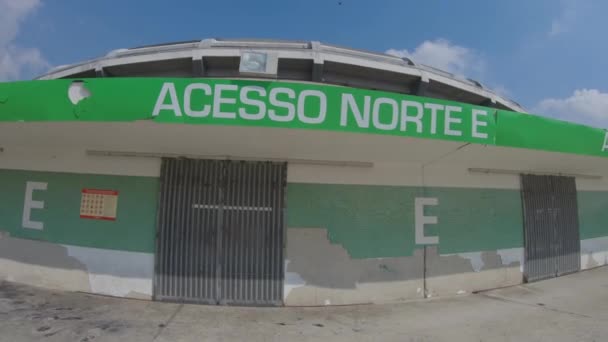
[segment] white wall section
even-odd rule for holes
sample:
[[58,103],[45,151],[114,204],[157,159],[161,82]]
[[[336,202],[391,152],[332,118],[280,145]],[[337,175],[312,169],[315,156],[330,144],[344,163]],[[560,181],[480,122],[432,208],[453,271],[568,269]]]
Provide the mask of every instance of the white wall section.
[[4,150],[0,155],[0,169],[9,169],[41,171],[98,174],[132,176],[139,176],[160,177],[160,158],[141,158],[88,156],[84,147],[51,147],[39,146],[35,147],[3,145]]
[[91,292],[96,293],[120,297],[152,297],[152,284],[154,273],[154,255],[149,253],[131,252],[72,246],[65,245],[69,256],[73,257],[86,266],[90,282]]
[[606,265],[608,264],[608,237],[601,237],[589,239],[581,240],[581,269],[589,269],[595,267]]

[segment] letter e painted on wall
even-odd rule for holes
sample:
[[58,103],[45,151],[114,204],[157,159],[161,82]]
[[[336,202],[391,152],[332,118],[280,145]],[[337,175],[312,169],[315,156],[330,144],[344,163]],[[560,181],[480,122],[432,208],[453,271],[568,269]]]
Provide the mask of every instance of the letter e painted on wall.
[[438,224],[438,218],[435,216],[424,216],[424,210],[425,206],[434,206],[438,205],[438,198],[415,198],[415,241],[417,245],[424,245],[439,244],[439,236],[426,236],[424,232],[425,225],[434,224]]
[[22,227],[24,228],[42,230],[44,227],[44,223],[37,221],[31,221],[31,213],[32,209],[44,209],[44,201],[33,200],[34,191],[46,191],[48,183],[40,182],[26,182],[25,196],[23,212],[22,221]]

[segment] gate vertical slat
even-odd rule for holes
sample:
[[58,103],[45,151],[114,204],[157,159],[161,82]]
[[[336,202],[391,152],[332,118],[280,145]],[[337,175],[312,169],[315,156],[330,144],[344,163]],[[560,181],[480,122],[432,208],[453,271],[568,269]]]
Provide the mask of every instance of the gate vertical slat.
[[236,301],[241,297],[242,289],[242,277],[241,277],[243,261],[243,241],[241,232],[239,231],[240,225],[238,217],[238,193],[239,187],[234,183],[240,176],[240,172],[239,164],[230,163],[230,168],[232,175],[231,182],[229,185],[231,195],[231,200],[226,202],[227,205],[232,205],[237,207],[230,211],[232,220],[235,226],[234,229],[237,230],[232,238],[225,241],[226,245],[233,242],[237,243],[234,249],[233,271],[226,277],[228,281],[233,280],[233,283],[228,282],[234,290],[233,296],[226,298],[232,301]]
[[[276,235],[276,215],[278,211],[276,203],[277,203],[275,187],[277,167],[271,167],[268,173],[269,179],[269,184],[267,188],[269,198],[268,205],[273,208],[273,209],[269,216],[269,221],[267,225],[268,238],[270,246],[276,246],[276,239],[278,238]],[[276,263],[269,263],[270,273],[268,278],[267,276],[267,283],[266,287],[269,293],[269,298],[273,298],[275,292],[273,280],[276,274]],[[276,257],[277,248],[269,248],[268,251],[270,260],[274,260]]]
[[207,297],[215,303],[218,297],[218,291],[216,283],[219,259],[217,248],[217,244],[221,237],[221,209],[220,209],[222,198],[221,187],[224,180],[224,173],[223,164],[213,161],[203,161],[208,169],[208,186],[209,190],[204,205],[207,206],[203,214],[206,218],[206,224],[204,228],[207,236],[205,244],[206,258],[205,266],[207,271],[203,274],[202,282],[207,294]]
[[173,173],[171,179],[171,183],[172,188],[170,200],[169,205],[171,209],[170,214],[170,220],[167,231],[168,231],[169,241],[167,252],[169,256],[167,263],[166,274],[168,278],[167,295],[172,298],[174,295],[173,291],[174,287],[175,258],[173,245],[176,239],[175,237],[176,231],[174,227],[176,226],[176,213],[175,213],[177,204],[176,200],[178,189],[175,189],[178,170],[179,165],[176,163],[174,163],[172,169]]
[[[247,297],[252,299],[255,303],[261,300],[256,294],[256,287],[263,282],[263,277],[256,271],[258,259],[261,250],[259,247],[257,237],[263,232],[263,228],[259,229],[253,223],[256,216],[261,214],[264,210],[248,210],[246,213],[246,220],[245,222],[247,229],[250,248],[249,249],[250,262],[248,264],[248,288]],[[256,194],[260,192],[262,188],[259,188],[260,180],[258,179],[259,163],[252,163],[247,167],[251,170],[249,171],[246,201],[248,206],[255,207],[265,207],[258,201],[256,201]]]
[[[221,252],[217,254],[224,260],[222,263],[222,275],[220,276],[226,277],[234,271],[234,265],[231,259],[224,259],[224,255],[220,253],[224,253],[227,255],[234,255],[231,246],[225,242],[230,240],[230,239],[228,230],[232,223],[229,209],[222,210],[222,225],[220,229],[222,232],[222,239],[221,243],[222,245]],[[232,199],[232,189],[231,184],[233,175],[233,171],[228,164],[224,164],[224,172],[225,178],[222,184],[223,188],[222,191],[224,195],[221,201],[220,205],[229,207]],[[228,287],[226,282],[222,281],[219,285],[222,286],[221,292],[222,296],[218,296],[221,305],[225,303],[220,300],[232,297],[233,295],[232,290]]]
[[[281,192],[277,191],[279,187],[281,168],[275,168],[272,173],[272,177],[271,181],[274,187],[271,195],[272,205],[276,209],[271,217],[272,223],[271,225],[272,229],[271,233],[272,239],[272,244],[276,246],[282,245],[282,241],[278,241],[282,238],[283,231],[279,231],[278,227],[281,223],[282,210],[280,210],[281,206]],[[280,276],[280,271],[284,268],[282,264],[273,263],[271,266],[271,276],[270,280],[272,284],[269,288],[271,297],[276,298],[280,297],[278,291],[275,280]],[[272,258],[279,258],[283,248],[274,248],[272,251]]]
[[235,188],[237,188],[237,201],[239,208],[235,212],[238,216],[238,226],[237,230],[239,235],[238,239],[241,244],[241,254],[238,277],[240,290],[239,295],[235,300],[241,301],[248,299],[249,282],[248,279],[249,275],[250,251],[250,240],[248,240],[249,231],[248,231],[245,220],[245,213],[244,206],[247,204],[246,199],[248,187],[248,178],[250,175],[249,163],[240,162],[236,164],[238,171],[238,177],[234,184]]
[[[271,202],[271,206],[273,209],[270,222],[268,226],[270,244],[274,247],[276,244],[277,234],[278,232],[276,228],[277,220],[276,220],[278,212],[277,199],[276,185],[278,168],[274,166],[269,173],[271,181],[269,185],[268,190],[270,193]],[[271,299],[276,292],[274,279],[277,273],[277,267],[276,263],[271,263],[271,275],[268,279],[268,284],[267,286],[270,292]],[[278,254],[277,248],[270,248],[270,259],[275,259]]]
[[[231,218],[229,214],[229,209],[223,211],[223,224],[221,228],[223,237],[222,244],[222,253],[229,255],[234,255],[233,247],[225,243],[229,239],[228,228],[231,224]],[[231,193],[232,187],[230,186],[233,175],[229,165],[224,164],[225,169],[224,173],[226,178],[222,184],[223,188],[224,197],[219,205],[225,206],[229,206],[232,199]],[[229,274],[234,271],[234,265],[231,259],[226,259],[223,263],[222,276],[226,277]],[[233,295],[232,289],[227,286],[226,282],[221,282],[222,290],[222,299],[229,298]]]
[[188,202],[187,204],[188,186],[189,188],[188,180],[189,160],[181,160],[182,170],[182,175],[181,190],[182,196],[179,196],[180,201],[178,206],[179,210],[179,219],[181,227],[178,237],[180,250],[176,252],[180,255],[178,267],[179,272],[177,280],[178,285],[177,288],[177,296],[187,298],[186,291],[187,280],[185,272],[185,266],[188,256],[186,251],[187,241],[187,232],[188,228],[187,223],[187,210]]
[[[276,242],[278,254],[277,260],[284,260],[285,232],[284,225],[285,227],[285,187],[287,180],[286,174],[287,172],[286,164],[283,164],[278,170],[279,175],[276,186],[278,195],[278,200],[276,204],[277,212],[277,218],[276,222],[277,234],[281,237]],[[276,292],[273,297],[279,302],[282,302],[283,298],[283,290],[284,268],[283,262],[279,262],[277,269],[278,273],[274,276],[276,288]]]
[[181,187],[178,181],[181,177],[182,168],[181,162],[175,163],[174,176],[174,187],[172,203],[172,219],[171,226],[175,228],[171,232],[171,236],[172,238],[170,248],[170,252],[173,256],[170,267],[167,271],[171,274],[170,294],[173,298],[178,296],[177,286],[179,285],[178,279],[179,275],[179,260],[180,254],[178,253],[179,249],[179,235],[181,228],[181,223],[179,220],[179,211],[181,199],[180,193],[181,191]]
[[240,292],[238,297],[233,299],[240,301],[244,299],[248,299],[249,281],[249,268],[251,247],[249,237],[249,231],[246,222],[246,211],[244,208],[247,204],[247,200],[250,172],[249,163],[240,162],[236,164],[238,171],[238,177],[234,184],[237,189],[237,201],[239,209],[236,209],[234,213],[238,215],[238,226],[237,230],[239,235],[238,239],[241,244],[241,254],[239,272],[239,284]]
[[183,160],[183,175],[182,190],[183,196],[181,196],[180,213],[180,219],[182,226],[180,237],[180,249],[181,247],[180,255],[181,255],[179,268],[180,270],[180,275],[179,280],[180,285],[178,288],[180,297],[188,298],[187,291],[187,278],[186,267],[189,257],[187,250],[188,240],[188,215],[190,204],[188,201],[188,196],[191,185],[189,182],[189,172],[191,168],[190,161],[188,160]]
[[[254,277],[256,276],[253,272],[252,267],[254,264],[254,257],[255,249],[253,237],[254,228],[249,221],[251,214],[255,214],[256,210],[242,210],[241,214],[243,218],[241,229],[243,230],[243,234],[245,246],[246,256],[244,275],[244,298],[245,298],[255,301],[256,298],[252,295],[252,291],[255,281]],[[255,169],[255,163],[243,163],[241,166],[243,171],[242,178],[245,183],[243,187],[243,196],[242,200],[243,206],[253,207],[257,204],[250,200],[252,193],[253,180]]]
[[192,290],[191,295],[192,298],[199,298],[198,273],[200,267],[201,253],[202,255],[201,246],[198,242],[200,238],[200,224],[199,219],[201,210],[194,207],[195,205],[200,204],[200,197],[201,189],[203,189],[204,183],[200,173],[201,162],[195,163],[193,172],[195,181],[191,203],[192,207],[192,224],[193,228],[192,230],[191,245],[192,247],[191,252],[196,256],[192,258],[191,268],[190,269]]
[[[182,237],[183,229],[183,198],[184,184],[178,180],[178,191],[176,191],[175,215],[176,227],[174,232],[175,244],[174,252],[176,256],[174,260],[174,270],[175,270],[173,286],[173,297],[181,297],[181,293],[180,288],[182,284],[181,281],[181,265],[184,254],[180,252],[183,251],[182,245],[183,243]],[[183,160],[179,160],[179,167],[178,176],[182,181],[185,167]]]
[[[256,299],[263,301],[266,298],[261,291],[264,287],[263,281],[267,279],[264,273],[264,264],[266,260],[265,255],[266,249],[264,245],[264,240],[266,236],[265,229],[260,229],[255,236],[256,255],[255,266],[255,272],[261,280],[256,282],[254,295]],[[256,165],[256,174],[254,178],[259,181],[254,186],[255,191],[252,195],[252,203],[259,203],[264,208],[266,208],[265,194],[268,187],[266,181],[268,164],[266,163]],[[256,227],[266,227],[263,220],[267,214],[266,211],[257,211],[253,218],[251,224]]]
[[[259,274],[255,270],[257,256],[261,251],[257,245],[257,236],[263,231],[263,227],[257,227],[252,223],[255,216],[256,216],[262,212],[261,210],[247,210],[245,214],[246,219],[245,221],[246,233],[248,241],[248,257],[249,259],[247,263],[247,287],[246,298],[249,298],[253,302],[259,301],[259,299],[255,294],[255,287],[259,284],[262,279]],[[252,208],[263,207],[263,205],[255,200],[255,193],[260,189],[256,189],[259,182],[257,175],[258,163],[249,163],[247,166],[247,193],[245,199],[245,205]]]
[[216,172],[212,165],[200,160],[199,165],[200,169],[199,173],[203,180],[203,185],[199,190],[199,200],[196,201],[199,206],[197,212],[197,216],[200,223],[198,226],[199,228],[198,245],[201,250],[198,260],[200,266],[197,271],[200,277],[197,280],[197,287],[198,293],[197,298],[215,298],[215,294],[211,292],[211,288],[207,284],[212,268],[209,264],[213,265],[214,261],[211,257],[211,251],[208,245],[213,240],[212,236],[214,236],[212,221],[213,216],[208,214],[204,206],[212,205],[215,189],[211,186]]
[[[232,220],[233,218],[231,209],[224,210],[224,223],[222,227],[224,234],[224,240],[222,241],[224,246],[223,252],[227,253],[232,256],[230,259],[226,259],[224,263],[224,270],[223,275],[225,281],[221,284],[224,289],[222,298],[225,304],[230,298],[237,296],[237,289],[230,281],[234,274],[238,272],[238,259],[240,256],[240,245],[238,244],[238,240],[233,239],[228,235],[228,231],[233,224]],[[233,164],[226,163],[226,175],[225,190],[226,196],[222,204],[228,207],[235,204],[233,202],[234,195],[233,193],[235,189],[232,185],[235,171]],[[229,244],[232,240],[233,244]]]
[[[233,171],[233,181],[230,185],[232,190],[233,200],[229,204],[237,206],[231,212],[235,227],[234,226],[235,233],[232,240],[237,242],[237,246],[235,252],[235,272],[229,275],[234,281],[234,285],[236,289],[235,295],[230,299],[232,303],[238,301],[244,297],[244,272],[246,257],[246,253],[242,225],[242,219],[239,207],[243,189],[242,179],[242,163],[230,163]],[[231,243],[231,240],[226,240],[226,243]],[[238,182],[242,184],[237,184]]]
[[[190,185],[188,188],[189,193],[187,205],[188,211],[188,223],[187,246],[186,252],[191,256],[197,256],[198,252],[194,243],[194,235],[196,227],[194,217],[197,209],[194,207],[196,203],[195,198],[195,193],[198,188],[198,181],[196,175],[196,168],[199,163],[192,160],[192,164],[189,168],[189,181]],[[194,262],[199,258],[196,257],[187,258],[186,275],[187,273],[187,292],[186,294],[188,298],[196,298],[194,294],[195,285],[194,282],[196,277],[194,273],[193,266]]]
[[232,241],[237,243],[233,248],[234,258],[231,258],[229,263],[233,265],[231,272],[226,274],[227,279],[234,279],[235,283],[226,282],[226,285],[231,285],[232,293],[225,298],[230,301],[236,301],[241,295],[242,288],[239,275],[241,272],[243,253],[243,243],[242,234],[240,231],[241,224],[238,206],[239,206],[239,190],[243,190],[236,184],[237,179],[241,179],[239,164],[229,163],[229,168],[231,172],[230,184],[227,186],[230,190],[230,200],[226,201],[226,205],[234,207],[227,212],[230,214],[230,226],[226,225],[225,227],[234,230],[232,236],[224,241],[225,245],[230,245]]

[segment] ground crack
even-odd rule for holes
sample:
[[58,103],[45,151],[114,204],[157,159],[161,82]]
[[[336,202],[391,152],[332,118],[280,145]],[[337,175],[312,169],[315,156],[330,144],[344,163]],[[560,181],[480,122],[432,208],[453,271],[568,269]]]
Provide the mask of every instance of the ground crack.
[[173,320],[181,310],[183,308],[183,304],[180,304],[173,314],[169,317],[169,318],[165,323],[159,324],[159,330],[155,336],[154,337],[152,341],[156,341],[157,338],[161,335],[164,330]]
[[477,293],[477,295],[483,296],[483,297],[499,301],[516,304],[528,306],[542,309],[555,312],[574,316],[578,317],[589,318],[594,318],[588,315],[572,312],[546,306],[545,304],[539,305],[541,304],[533,304],[519,301],[503,297],[481,293]]

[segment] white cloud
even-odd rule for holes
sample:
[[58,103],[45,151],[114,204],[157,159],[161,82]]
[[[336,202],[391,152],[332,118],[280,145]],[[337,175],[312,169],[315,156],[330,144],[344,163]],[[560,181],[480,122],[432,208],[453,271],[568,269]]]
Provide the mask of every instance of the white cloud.
[[553,98],[543,99],[535,108],[535,112],[549,115],[561,119],[608,128],[608,93],[604,93],[596,89],[581,89],[575,90],[572,95],[566,98],[559,99]]
[[577,20],[579,16],[580,1],[576,0],[562,0],[560,5],[561,7],[559,16],[553,19],[551,23],[551,27],[549,31],[549,36],[556,36],[571,31]]
[[0,81],[20,79],[23,74],[32,74],[43,70],[49,67],[48,63],[37,48],[26,48],[18,46],[14,42],[19,32],[20,27],[26,17],[42,4],[39,0],[0,0]]
[[549,30],[549,35],[551,36],[555,36],[564,32],[566,32],[566,28],[563,22],[564,21],[562,21],[558,19],[554,19],[552,22],[550,32]]
[[489,87],[493,92],[503,97],[507,98],[511,98],[512,96],[512,92],[507,87],[502,84],[491,84]]
[[425,41],[412,51],[405,49],[390,49],[385,52],[394,56],[411,58],[415,63],[425,64],[461,76],[479,76],[483,71],[485,67],[485,61],[475,50],[465,47],[453,44],[447,40],[443,39],[439,39],[432,41]]
[[[425,41],[419,45],[411,52],[406,49],[390,49],[386,51],[387,54],[396,56],[401,58],[406,57],[412,60],[416,63],[423,64],[452,73],[460,77],[466,78],[467,77],[480,80],[484,80],[484,72],[486,68],[486,62],[480,53],[473,49],[451,43],[450,41],[443,39],[437,39],[433,41]],[[499,84],[482,82],[486,88],[490,89],[499,95],[507,98],[511,96],[511,92],[506,86]]]

